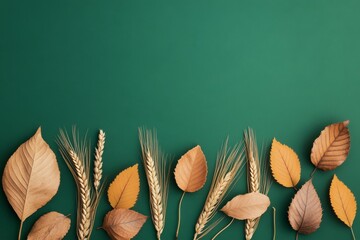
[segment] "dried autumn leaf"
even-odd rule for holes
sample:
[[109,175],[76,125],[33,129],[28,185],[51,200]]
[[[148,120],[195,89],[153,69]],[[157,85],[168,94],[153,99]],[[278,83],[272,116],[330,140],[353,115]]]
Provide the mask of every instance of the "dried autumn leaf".
[[290,205],[288,215],[289,221],[293,229],[298,232],[304,234],[309,234],[313,232],[319,228],[322,218],[322,209],[320,200],[312,183],[312,180],[307,181],[295,195]]
[[33,226],[28,236],[27,240],[39,240],[37,239],[46,240],[60,240],[64,238],[68,231],[70,227],[71,219],[57,212],[49,212],[38,219]]
[[349,227],[351,228],[353,224],[356,215],[357,207],[356,200],[354,195],[348,187],[334,175],[334,176],[331,183],[329,196],[330,194],[330,201],[333,209],[338,218],[342,221]]
[[202,148],[198,145],[190,150],[180,158],[176,166],[174,174],[175,174],[175,179],[177,184],[179,188],[185,192],[195,192],[201,189],[204,185],[206,181],[207,173],[207,164],[205,156],[201,149]]
[[179,188],[184,191],[182,196],[179,201],[178,218],[178,224],[176,234],[176,238],[178,238],[180,228],[181,212],[181,207],[183,198],[186,192],[195,192],[201,189],[204,185],[206,181],[207,173],[208,169],[207,168],[207,164],[205,156],[201,149],[202,148],[198,145],[193,148],[187,152],[179,159],[174,172],[176,182]]
[[272,144],[270,155],[270,164],[273,176],[277,182],[285,187],[295,187],[300,180],[301,170],[300,162],[298,157],[296,153],[289,147],[279,142],[274,138]]
[[340,123],[336,123],[328,126],[323,130],[318,138],[314,141],[311,153],[311,160],[314,165],[318,168],[325,171],[334,169],[342,164],[346,159],[348,155],[350,148],[350,135],[348,127],[349,121],[345,121]]
[[238,219],[238,220],[253,219],[260,217],[264,213],[265,213],[270,204],[270,199],[265,195],[257,192],[247,193],[248,194],[239,195],[235,197],[231,200],[220,210],[230,217]]
[[114,180],[110,185],[108,191],[108,198],[110,203],[113,208],[124,208],[128,209],[134,206],[137,200],[139,194],[140,188],[140,183],[138,169],[138,164],[137,164],[124,170],[118,174]]
[[147,217],[143,215],[132,210],[126,209],[113,209],[105,216],[102,228],[104,229],[113,240],[125,239],[129,239],[134,237],[140,230],[147,219]]
[[47,203],[57,192],[60,182],[60,173],[56,157],[54,153],[43,139],[41,135],[41,128],[39,128],[33,137],[21,145],[9,159],[5,167],[2,180],[3,188],[9,202],[22,222],[36,211]]

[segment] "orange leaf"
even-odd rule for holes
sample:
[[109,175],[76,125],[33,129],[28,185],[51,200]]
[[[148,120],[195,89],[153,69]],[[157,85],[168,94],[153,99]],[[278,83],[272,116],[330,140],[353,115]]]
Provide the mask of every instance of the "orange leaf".
[[36,239],[46,240],[63,239],[67,233],[70,228],[70,224],[71,222],[70,218],[67,217],[57,212],[50,212],[46,214],[45,214],[38,219],[33,226],[28,236],[27,240],[38,240]]
[[147,217],[143,215],[132,210],[124,209],[113,209],[105,216],[102,228],[104,229],[113,240],[129,239],[134,237],[140,230],[147,219]]
[[348,187],[334,175],[330,188],[330,194],[329,192],[331,204],[334,211],[338,218],[342,221],[349,227],[351,228],[353,224],[356,215],[357,207],[356,200],[354,195]]
[[175,179],[178,186],[181,189],[185,192],[194,192],[200,190],[204,185],[206,181],[207,173],[207,165],[205,156],[201,149],[202,148],[198,145],[190,150],[180,158],[176,166],[174,174],[175,174]]
[[316,167],[325,171],[334,169],[342,164],[346,159],[348,155],[350,148],[350,134],[348,128],[349,121],[344,121],[344,122],[333,124],[328,126],[323,130],[318,138],[314,141],[311,153],[311,161]]
[[134,206],[137,200],[139,194],[140,188],[140,183],[138,169],[138,164],[137,164],[124,170],[118,174],[114,180],[110,185],[108,191],[108,198],[110,203],[113,208],[124,208],[128,209]]
[[260,217],[264,213],[265,213],[270,204],[270,199],[265,195],[257,192],[247,193],[248,194],[239,195],[235,197],[231,200],[220,210],[230,217],[238,219],[238,220],[253,219]]
[[298,157],[296,153],[289,147],[279,142],[274,138],[272,144],[270,155],[270,164],[273,176],[277,182],[285,187],[295,187],[300,180],[301,170],[300,162]]
[[313,232],[319,228],[322,218],[322,209],[320,200],[316,192],[311,179],[305,183],[297,193],[296,193],[294,198],[293,198],[289,208],[288,215],[289,221],[293,229],[298,232],[304,234],[309,234]]

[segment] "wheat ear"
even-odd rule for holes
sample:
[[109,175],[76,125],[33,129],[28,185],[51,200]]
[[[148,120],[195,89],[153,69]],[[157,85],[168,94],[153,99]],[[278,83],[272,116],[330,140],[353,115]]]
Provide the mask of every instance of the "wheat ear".
[[[268,175],[269,175],[266,164],[261,165],[258,150],[255,134],[251,128],[244,132],[244,137],[246,150],[247,166],[247,178],[248,192],[260,192],[264,194],[267,194],[269,190],[270,184],[269,185],[270,180]],[[248,240],[252,239],[254,233],[258,225],[260,218],[254,219],[249,219],[245,221],[245,239]]]
[[150,190],[151,206],[151,207],[153,214],[153,220],[155,228],[157,232],[157,237],[160,238],[160,236],[163,230],[164,226],[164,222],[163,207],[160,187],[154,161],[149,152],[147,152],[146,155],[146,169],[148,177],[148,182]]
[[79,239],[86,239],[89,234],[90,230],[90,226],[91,202],[90,194],[89,181],[86,174],[85,169],[77,154],[72,150],[69,150],[69,153],[73,162],[75,169],[77,177],[78,182],[80,187],[80,202],[81,208],[80,215],[81,213],[80,219],[79,226],[77,234],[78,234]]
[[165,221],[167,201],[168,197],[169,175],[169,168],[167,167],[165,154],[164,156],[159,149],[156,134],[156,132],[139,128],[139,138],[142,152],[142,156],[149,188],[150,197],[150,207],[152,218],[153,223],[157,234],[157,238],[160,239],[162,233],[165,226]]
[[[254,158],[250,158],[248,162],[249,167],[248,168],[248,179],[250,187],[251,190],[248,192],[259,192],[259,180],[258,169],[255,164]],[[259,218],[255,218],[257,219],[247,219],[245,223],[245,236],[246,240],[250,240],[252,237],[256,229],[256,226],[259,220]]]
[[77,200],[77,224],[76,226],[77,236],[79,240],[89,240],[92,232],[97,208],[100,199],[97,194],[101,192],[102,187],[99,187],[97,192],[92,191],[92,184],[90,181],[90,153],[86,137],[86,135],[83,141],[79,142],[79,136],[75,128],[73,128],[72,135],[72,142],[66,132],[67,131],[60,130],[60,134],[57,140],[59,150],[75,181],[78,195]]
[[219,220],[216,221],[209,226],[206,226],[212,219],[216,213],[223,199],[234,181],[239,175],[241,169],[243,165],[243,150],[240,145],[236,145],[230,152],[228,146],[228,141],[227,139],[218,154],[216,163],[215,170],[212,182],[208,195],[201,213],[195,226],[194,240],[199,239],[203,237],[213,229],[219,222]]
[[94,180],[94,187],[97,194],[98,196],[99,194],[99,190],[100,184],[102,177],[102,168],[103,164],[102,157],[104,151],[105,139],[105,133],[104,131],[100,129],[99,132],[98,137],[98,141],[97,146],[95,150],[94,170],[93,176]]
[[209,197],[209,199],[205,204],[203,211],[201,213],[197,223],[196,222],[195,231],[196,236],[201,235],[205,226],[209,220],[214,211],[215,208],[221,196],[228,185],[232,175],[231,171],[225,175],[215,187],[214,190]]

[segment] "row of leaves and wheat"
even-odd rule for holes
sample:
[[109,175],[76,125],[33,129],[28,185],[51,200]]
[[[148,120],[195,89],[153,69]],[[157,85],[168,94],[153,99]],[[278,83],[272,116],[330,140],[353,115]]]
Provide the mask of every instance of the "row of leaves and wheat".
[[[266,212],[270,204],[268,195],[271,183],[271,173],[276,181],[286,187],[291,187],[297,190],[296,186],[300,180],[300,162],[295,152],[289,147],[273,139],[269,160],[264,147],[259,153],[255,135],[251,128],[244,131],[244,141],[232,147],[225,141],[218,154],[209,192],[195,226],[194,240],[200,239],[209,234],[222,220],[217,214],[220,210],[231,218],[229,223],[211,238],[216,238],[232,224],[234,220],[245,220],[244,235],[247,240],[252,238],[258,226],[261,215]],[[24,221],[36,211],[50,201],[57,192],[60,184],[60,173],[55,154],[43,139],[40,127],[35,135],[19,147],[6,164],[2,180],[4,191],[9,202],[20,219],[19,240]],[[66,131],[61,130],[57,141],[60,152],[74,178],[78,192],[76,233],[79,240],[90,239],[99,202],[103,189],[102,177],[103,156],[105,141],[105,133],[100,129],[92,165],[91,158],[90,144],[86,136],[81,140],[78,133],[74,128],[70,137]],[[308,234],[319,228],[322,217],[322,210],[320,201],[311,180],[316,170],[332,170],[341,165],[346,159],[350,148],[350,135],[347,127],[349,121],[328,125],[315,140],[311,154],[311,161],[316,166],[310,178],[295,195],[289,207],[288,218],[291,226],[298,233]],[[113,209],[106,214],[101,228],[107,232],[111,239],[129,239],[135,237],[146,221],[147,217],[130,209],[136,204],[140,189],[138,165],[136,164],[119,173],[109,187],[107,193],[109,202]],[[170,173],[170,163],[160,149],[155,131],[139,128],[139,137],[143,162],[149,190],[149,202],[152,220],[157,238],[161,239],[165,225]],[[183,191],[179,203],[176,239],[180,237],[181,207],[185,194],[198,191],[203,188],[207,179],[208,169],[205,155],[200,146],[195,146],[183,155],[178,161],[174,171],[175,180],[179,188]],[[356,213],[356,201],[351,191],[334,175],[330,190],[330,201],[335,213],[351,230],[354,239],[353,223]],[[67,233],[70,227],[70,218],[54,211],[39,217],[28,235],[28,239],[62,239]],[[239,178],[246,162],[248,193],[238,195],[223,205],[223,201]],[[93,168],[92,179],[90,173],[91,164]],[[274,240],[277,230],[274,225]]]

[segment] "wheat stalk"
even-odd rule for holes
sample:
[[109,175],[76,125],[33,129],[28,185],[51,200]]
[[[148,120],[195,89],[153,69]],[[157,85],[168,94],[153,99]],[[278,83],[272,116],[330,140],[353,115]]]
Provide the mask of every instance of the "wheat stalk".
[[225,175],[215,187],[214,190],[209,197],[209,200],[207,201],[195,227],[195,231],[196,235],[200,235],[203,231],[204,228],[206,224],[209,220],[216,206],[219,201],[220,197],[223,193],[225,189],[229,184],[229,182],[231,178],[232,172],[230,171]]
[[[248,192],[260,192],[267,195],[270,187],[271,182],[267,164],[264,162],[266,159],[261,158],[261,162],[259,157],[255,134],[251,128],[244,132],[244,137],[246,150],[247,166],[248,166],[247,171],[247,178]],[[260,217],[255,219],[249,219],[245,221],[245,236],[246,240],[252,239],[254,233],[257,227],[260,220]]]
[[160,236],[163,230],[164,226],[164,222],[163,207],[160,187],[156,170],[154,161],[153,160],[149,152],[147,152],[146,155],[146,170],[148,174],[148,182],[150,190],[151,206],[153,214],[154,221],[154,225],[157,232],[157,237],[160,238]]
[[[259,170],[256,166],[254,158],[250,158],[248,161],[248,166],[249,164],[248,171],[248,180],[250,187],[250,191],[248,192],[259,192],[259,179],[260,175],[258,174],[258,170]],[[245,222],[245,236],[246,240],[250,240],[255,232],[257,223],[259,222],[260,218],[255,218],[257,219],[247,219]]]
[[166,164],[165,155],[161,153],[159,149],[156,134],[157,132],[143,129],[139,129],[139,138],[142,152],[142,156],[145,168],[150,195],[150,206],[152,218],[153,223],[157,233],[157,238],[160,239],[162,233],[165,226],[165,221],[167,201],[168,197],[169,175],[169,169]]
[[73,150],[69,150],[69,153],[73,162],[75,168],[77,180],[79,184],[80,188],[80,202],[81,208],[80,212],[81,216],[80,217],[80,221],[78,231],[78,235],[79,239],[87,239],[85,238],[89,235],[90,227],[90,221],[91,203],[89,183],[82,161],[80,160],[78,156]]
[[234,181],[239,175],[243,164],[243,150],[240,151],[241,145],[236,145],[230,152],[228,149],[228,141],[227,139],[221,150],[218,154],[217,159],[215,170],[212,182],[208,195],[201,213],[195,226],[194,240],[199,239],[203,237],[215,227],[220,221],[216,221],[208,227],[206,225],[211,221],[217,211],[219,206],[230,187]]
[[[96,166],[94,161],[94,173],[96,170],[101,170],[98,180],[99,184],[96,191],[92,191],[92,185],[90,181],[90,153],[86,138],[86,135],[83,141],[79,142],[79,137],[75,128],[73,128],[72,135],[72,142],[66,132],[67,131],[60,130],[60,134],[57,140],[60,152],[74,178],[77,188],[78,195],[77,200],[77,235],[79,240],[89,240],[90,238],[94,223],[97,208],[99,201],[99,196],[101,189],[100,184],[102,168],[102,158],[99,165]],[[101,152],[103,151],[103,145]]]
[[105,133],[104,131],[100,129],[99,132],[98,137],[98,141],[97,146],[95,150],[94,170],[93,179],[94,177],[94,187],[97,194],[98,196],[99,194],[99,190],[100,182],[102,178],[102,168],[103,164],[102,157],[104,149],[105,141]]

